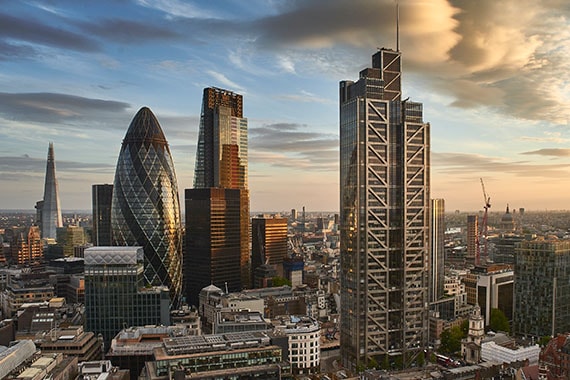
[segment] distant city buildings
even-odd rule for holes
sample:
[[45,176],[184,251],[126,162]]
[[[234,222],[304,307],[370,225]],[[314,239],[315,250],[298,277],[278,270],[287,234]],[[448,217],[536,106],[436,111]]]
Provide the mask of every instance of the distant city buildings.
[[422,104],[401,99],[401,52],[382,48],[372,56],[372,67],[362,70],[358,81],[340,81],[340,182],[341,332],[341,364],[352,371],[367,366],[370,362],[397,361],[405,368],[412,366],[428,346],[428,289],[430,173],[429,159],[430,153],[429,124],[423,122]]
[[63,226],[62,219],[58,185],[55,167],[55,158],[53,145],[50,141],[49,145],[46,169],[43,202],[44,203],[36,203],[37,207],[41,207],[41,211],[38,210],[42,220],[41,219],[42,238],[51,239],[56,239],[56,229]]
[[123,140],[117,163],[113,188],[111,215],[113,246],[142,246],[144,250],[144,285],[165,286],[169,288],[173,305],[178,305],[182,291],[182,236],[178,187],[173,163],[169,147],[159,122],[149,108],[143,107],[137,112],[130,125]]

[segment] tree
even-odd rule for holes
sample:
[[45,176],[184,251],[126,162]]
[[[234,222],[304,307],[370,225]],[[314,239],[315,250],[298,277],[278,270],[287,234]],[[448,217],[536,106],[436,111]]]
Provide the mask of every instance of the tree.
[[489,328],[494,331],[502,331],[510,334],[510,327],[509,322],[507,318],[503,312],[499,309],[493,308],[491,311]]
[[374,369],[378,368],[378,364],[377,360],[373,357],[369,359],[368,368],[370,369]]
[[277,276],[272,278],[272,285],[273,287],[277,287],[285,285],[292,286],[292,282],[287,279],[283,277],[282,277]]
[[461,340],[467,336],[463,334],[460,326],[453,326],[452,328],[444,330],[441,334],[440,338],[441,342],[440,350],[445,353],[451,353],[449,354],[455,353],[461,350]]
[[389,358],[387,354],[385,354],[384,357],[382,365],[381,369],[382,368],[384,370],[389,370],[390,368],[390,363]]

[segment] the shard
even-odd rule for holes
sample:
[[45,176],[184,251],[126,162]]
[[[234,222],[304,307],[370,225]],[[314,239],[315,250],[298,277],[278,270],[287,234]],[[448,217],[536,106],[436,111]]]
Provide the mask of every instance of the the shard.
[[179,198],[173,162],[167,141],[158,121],[149,108],[142,107],[133,119],[123,141],[117,164],[113,189],[111,219],[113,243],[118,246],[142,246],[144,250],[144,279],[147,285],[164,285],[169,287],[172,302],[175,306],[180,299],[182,283],[182,248]]
[[56,229],[63,226],[58,187],[55,170],[55,163],[53,143],[49,143],[45,180],[43,203],[41,213],[41,226],[42,238],[56,239]]

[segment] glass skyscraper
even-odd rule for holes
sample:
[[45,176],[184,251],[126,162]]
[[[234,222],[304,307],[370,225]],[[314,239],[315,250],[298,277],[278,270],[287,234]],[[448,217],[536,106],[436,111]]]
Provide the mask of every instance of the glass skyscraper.
[[112,203],[113,185],[109,184],[96,184],[92,186],[92,202],[93,224],[93,244],[96,246],[112,246],[111,217],[111,209]]
[[409,367],[418,361],[427,345],[428,320],[429,194],[429,124],[423,123],[422,104],[401,99],[401,55],[399,51],[380,49],[372,58],[372,67],[360,71],[359,81],[340,81],[340,200],[341,284],[341,357],[343,365],[353,371],[366,366],[371,362],[391,363],[397,367]]
[[430,293],[429,302],[434,302],[443,297],[444,291],[444,262],[445,230],[445,203],[444,199],[432,199],[430,211],[431,218],[430,235],[430,276],[429,289]]
[[157,119],[149,108],[142,107],[133,119],[123,141],[117,164],[113,188],[111,219],[113,246],[142,246],[144,250],[144,282],[149,285],[163,285],[169,288],[174,306],[179,302],[182,288],[182,248],[179,197],[174,167],[167,141]]
[[41,232],[42,238],[48,238],[55,239],[57,227],[63,227],[57,179],[55,169],[55,160],[53,142],[49,143],[45,180],[43,202],[41,206]]
[[[186,227],[185,278],[187,299],[191,302],[196,301],[200,289],[211,284],[216,279],[215,285],[224,288],[226,281],[233,292],[250,286],[249,212],[247,119],[243,117],[243,96],[230,91],[213,87],[204,88],[195,166],[194,189],[186,189]],[[233,267],[229,272],[225,264],[219,260],[222,251],[228,261],[239,263],[239,268]],[[193,219],[197,216],[209,211],[211,206],[216,217]],[[211,189],[207,193],[211,198],[198,201],[205,193],[201,189]],[[210,281],[205,277],[207,273],[196,273],[198,267],[210,274]],[[215,228],[222,225],[223,229],[216,232]],[[235,283],[236,273],[239,277],[239,282]],[[220,208],[222,204],[229,209]],[[230,192],[224,190],[235,190]]]

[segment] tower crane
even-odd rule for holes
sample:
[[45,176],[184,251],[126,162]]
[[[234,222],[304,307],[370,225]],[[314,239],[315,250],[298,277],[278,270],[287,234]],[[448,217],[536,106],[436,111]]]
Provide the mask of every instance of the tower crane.
[[483,256],[486,261],[488,254],[488,246],[487,241],[488,227],[487,223],[488,219],[488,209],[491,207],[490,198],[486,192],[484,183],[482,178],[480,178],[483,193],[484,201],[484,211],[482,223],[480,227],[479,233],[477,250],[476,259],[476,265],[480,265],[481,254],[480,250],[481,242],[482,240],[484,245]]

